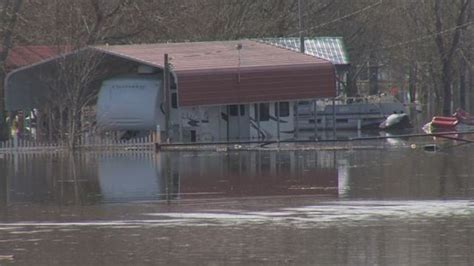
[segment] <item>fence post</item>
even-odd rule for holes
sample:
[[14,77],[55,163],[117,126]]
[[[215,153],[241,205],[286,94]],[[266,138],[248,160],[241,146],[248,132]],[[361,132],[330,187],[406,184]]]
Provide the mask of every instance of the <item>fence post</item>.
[[157,125],[156,128],[155,136],[154,141],[155,147],[155,151],[159,151],[161,147],[160,148],[161,144],[161,130],[160,125]]

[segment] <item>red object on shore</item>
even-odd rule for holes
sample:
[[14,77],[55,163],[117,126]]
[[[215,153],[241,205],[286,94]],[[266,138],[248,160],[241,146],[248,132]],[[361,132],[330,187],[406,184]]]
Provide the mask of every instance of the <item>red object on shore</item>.
[[457,118],[453,117],[442,117],[436,116],[432,118],[431,124],[432,126],[438,128],[454,128],[459,122],[459,120]]

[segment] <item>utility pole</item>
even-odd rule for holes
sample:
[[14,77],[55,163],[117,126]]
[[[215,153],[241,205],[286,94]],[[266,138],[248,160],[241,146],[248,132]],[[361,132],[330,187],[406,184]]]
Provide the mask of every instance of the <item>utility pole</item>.
[[163,100],[165,115],[165,140],[168,142],[170,138],[169,129],[170,131],[170,74],[169,61],[168,54],[164,54],[164,60],[163,81]]
[[301,53],[305,53],[305,41],[303,28],[302,15],[302,0],[298,0],[298,11],[299,25],[299,29],[300,47],[300,51]]

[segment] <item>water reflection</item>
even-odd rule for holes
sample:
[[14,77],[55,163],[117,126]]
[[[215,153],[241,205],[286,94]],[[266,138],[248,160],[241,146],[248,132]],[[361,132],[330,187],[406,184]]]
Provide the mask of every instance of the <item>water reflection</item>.
[[52,203],[63,205],[87,205],[114,202],[166,200],[180,200],[201,198],[294,195],[313,195],[357,199],[437,199],[470,197],[474,195],[474,157],[468,145],[444,152],[429,154],[420,149],[375,150],[338,152],[328,151],[277,151],[205,152],[192,152],[101,154],[96,153],[40,155],[12,155],[0,160],[0,170],[2,174],[0,178],[0,202],[19,202]]
[[329,164],[324,156],[328,153],[271,152],[240,152],[221,154],[216,153],[204,154],[195,153],[181,154],[173,154],[172,161],[179,161],[181,196],[186,197],[200,193],[211,194],[223,194],[227,196],[254,196],[314,194],[319,195],[337,195],[337,170],[332,160]]
[[223,264],[368,265],[473,265],[473,244],[474,152],[468,145],[445,152],[427,153],[421,149],[361,150],[357,151],[321,152],[312,151],[194,152],[100,154],[14,155],[0,159],[0,246],[0,255],[13,255],[16,263],[23,265],[122,265],[203,264]]
[[141,157],[122,155],[110,155],[98,157],[98,170],[97,174],[103,201],[107,202],[129,200],[144,200],[153,199],[158,195],[163,194],[163,181],[160,177],[160,165],[153,156],[145,156]]
[[6,173],[2,179],[2,202],[49,202],[64,205],[80,205],[97,204],[103,202],[122,202],[133,201],[187,199],[208,197],[260,196],[283,195],[325,195],[338,196],[338,173],[334,161],[335,153],[267,152],[263,152],[195,153],[177,152],[154,154],[150,153],[99,154],[94,153],[42,155],[13,155],[2,161],[2,173]]

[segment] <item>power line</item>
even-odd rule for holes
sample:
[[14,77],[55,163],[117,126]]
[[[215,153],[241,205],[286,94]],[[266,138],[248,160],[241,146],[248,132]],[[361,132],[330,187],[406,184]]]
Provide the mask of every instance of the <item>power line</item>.
[[[392,49],[414,43],[420,42],[438,35],[443,35],[456,30],[460,28],[473,26],[474,20],[466,23],[444,30],[426,35],[410,40],[398,43],[391,45],[369,50],[370,51],[375,51]],[[288,37],[293,37],[308,31],[311,30],[324,27],[330,24],[338,22],[365,12],[382,4],[384,0],[381,0],[376,3],[367,6],[354,12],[325,23],[314,26],[307,29],[301,30],[297,33],[289,34]]]
[[419,42],[434,37],[434,36],[443,35],[450,32],[454,31],[460,28],[472,26],[474,24],[474,20],[448,29],[430,34],[423,36],[410,40],[387,46],[383,46],[383,47],[371,50],[371,51],[384,50],[395,48],[410,44]]
[[369,5],[352,13],[350,13],[346,15],[333,20],[329,21],[325,23],[314,26],[307,29],[302,30],[302,29],[296,34],[291,34],[288,36],[296,36],[299,34],[306,33],[310,30],[311,30],[327,26],[327,25],[338,22],[367,11],[382,4],[384,0],[379,0],[377,3]]

